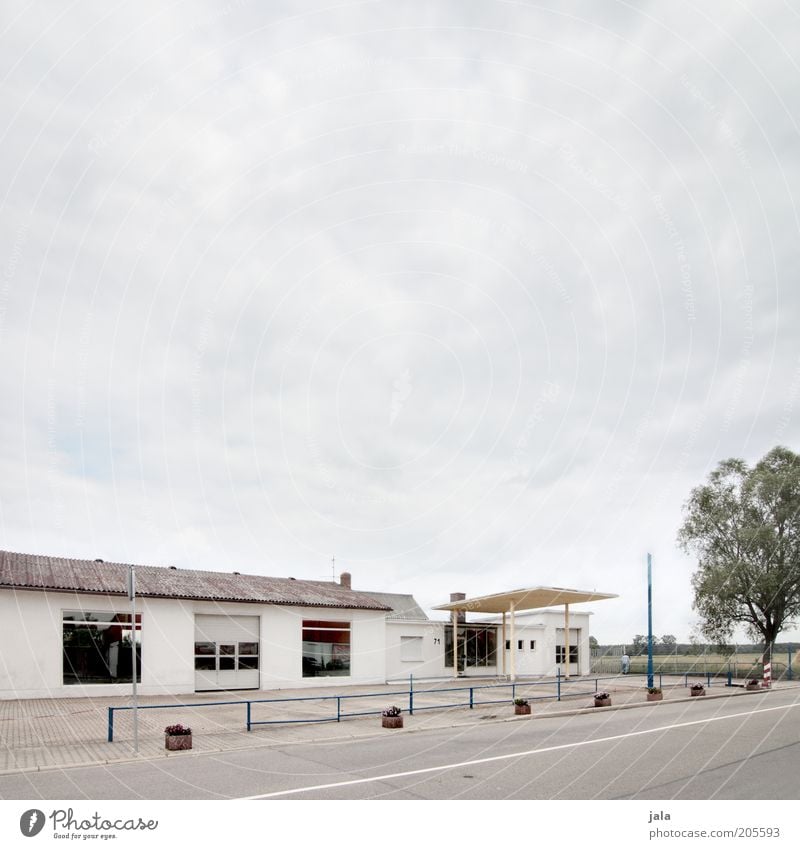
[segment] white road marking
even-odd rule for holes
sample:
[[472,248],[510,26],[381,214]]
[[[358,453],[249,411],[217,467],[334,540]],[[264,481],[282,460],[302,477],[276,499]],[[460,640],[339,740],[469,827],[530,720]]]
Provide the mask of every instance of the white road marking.
[[786,710],[800,706],[799,701],[791,704],[760,709],[704,719],[701,719],[622,734],[531,750],[471,760],[406,771],[325,784],[306,786],[240,798],[240,800],[258,800],[377,782],[420,775],[524,757],[556,751],[614,741],[681,728],[780,710]]

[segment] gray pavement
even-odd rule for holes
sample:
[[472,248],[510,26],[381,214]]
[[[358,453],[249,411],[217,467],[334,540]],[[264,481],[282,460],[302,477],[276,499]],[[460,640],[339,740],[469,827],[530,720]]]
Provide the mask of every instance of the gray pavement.
[[[532,699],[532,717],[514,717],[510,689],[504,682],[468,679],[415,683],[414,716],[409,716],[407,688],[394,683],[382,686],[323,688],[232,693],[196,694],[174,697],[141,697],[141,706],[165,704],[169,707],[139,710],[139,754],[133,751],[132,711],[115,713],[115,743],[107,743],[107,707],[129,704],[129,700],[114,698],[73,698],[0,702],[0,773],[43,770],[81,765],[107,764],[137,760],[192,757],[192,752],[167,753],[164,749],[163,726],[179,722],[193,728],[193,753],[214,753],[319,741],[340,741],[505,720],[522,722],[584,710],[595,713],[591,699],[596,679],[587,677],[562,684],[562,701],[555,701],[556,683],[518,682],[515,694]],[[689,697],[681,679],[665,679],[663,703],[645,703],[644,679],[636,675],[598,681],[598,686],[611,692],[614,706],[601,711],[638,706],[650,710]],[[340,721],[314,721],[336,716],[335,695],[341,695],[340,711],[344,714],[379,710],[395,703],[403,709],[405,724],[403,732],[382,730],[378,716],[344,718]],[[252,704],[253,721],[277,721],[283,724],[255,726],[249,734],[245,728],[245,705],[212,706],[209,702],[251,699],[284,699],[319,697],[319,701]],[[706,698],[749,696],[740,688],[726,688],[721,683],[710,686]],[[469,700],[468,686],[474,685],[473,708],[447,706]],[[184,702],[203,703],[198,707],[181,707]]]
[[[627,710],[616,708],[556,713],[533,720],[475,721],[467,725],[321,741],[258,746],[222,752],[145,759],[134,762],[0,775],[0,799],[224,799],[228,798],[299,799],[628,799],[797,799],[800,795],[800,742],[797,731],[800,714],[800,689],[795,687],[737,697],[671,699],[653,706]],[[753,824],[754,808],[743,806],[741,825]]]

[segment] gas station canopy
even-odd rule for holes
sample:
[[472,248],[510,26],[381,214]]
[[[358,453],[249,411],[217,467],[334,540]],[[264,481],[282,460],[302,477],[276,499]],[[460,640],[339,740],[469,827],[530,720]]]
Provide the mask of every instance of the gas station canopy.
[[[432,608],[438,610],[449,610],[452,615],[453,635],[458,636],[459,614],[469,612],[502,614],[502,645],[508,644],[511,650],[502,652],[502,662],[503,674],[506,675],[506,653],[510,656],[510,681],[516,681],[516,660],[517,642],[515,638],[516,614],[526,610],[537,609],[560,605],[564,605],[564,658],[570,658],[569,636],[570,632],[569,609],[571,604],[617,598],[617,594],[612,594],[553,587],[534,587],[467,599],[456,600]],[[454,652],[453,675],[458,678],[459,654],[459,639],[454,639]],[[506,614],[510,616],[510,640],[506,640]],[[569,663],[566,663],[565,679],[569,681]]]
[[559,605],[565,605],[616,598],[618,594],[612,594],[553,587],[536,587],[521,589],[456,601],[434,607],[435,610],[463,611],[481,613],[505,613],[513,610],[517,612]]

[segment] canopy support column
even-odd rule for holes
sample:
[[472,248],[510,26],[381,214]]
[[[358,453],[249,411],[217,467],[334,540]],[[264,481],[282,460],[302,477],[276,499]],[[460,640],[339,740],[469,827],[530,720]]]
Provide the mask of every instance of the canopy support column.
[[516,679],[516,647],[515,624],[515,603],[511,600],[509,609],[510,619],[510,679],[513,683]]
[[507,662],[506,643],[507,639],[506,634],[506,612],[503,610],[502,617],[501,646],[502,666],[502,675],[506,677],[507,671]]
[[453,645],[453,677],[458,679],[458,611],[453,608],[452,613]]

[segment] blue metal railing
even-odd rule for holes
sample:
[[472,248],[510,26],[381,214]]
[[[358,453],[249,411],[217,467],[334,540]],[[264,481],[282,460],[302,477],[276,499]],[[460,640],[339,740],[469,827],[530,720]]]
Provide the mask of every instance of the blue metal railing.
[[[382,708],[360,711],[347,711],[343,709],[351,700],[399,696],[407,698],[409,716],[418,711],[466,707],[470,709],[494,704],[513,703],[519,690],[525,691],[527,700],[555,700],[560,702],[564,695],[571,697],[593,694],[599,690],[599,681],[608,680],[630,679],[638,676],[598,676],[588,679],[581,678],[578,683],[594,680],[594,690],[576,691],[571,689],[565,694],[563,687],[573,681],[563,677],[560,668],[554,680],[500,683],[415,690],[413,676],[409,676],[409,689],[404,690],[370,693],[326,695],[295,697],[200,702],[175,704],[138,705],[138,710],[146,710],[245,705],[245,728],[249,733],[255,725],[292,724],[327,722],[339,722],[347,718],[382,714]],[[337,713],[320,717],[265,720],[253,719],[253,705],[301,702],[335,702]],[[114,718],[116,712],[133,710],[133,706],[112,706],[107,708],[107,738],[110,743],[114,741]],[[427,695],[440,693],[467,694],[463,696],[454,696],[455,701],[430,705],[420,704],[419,700]],[[510,695],[502,698],[480,699],[480,691],[510,690]],[[536,687],[555,687],[555,694],[531,695],[527,692]],[[659,687],[662,677],[659,673]]]
[[695,674],[689,673],[684,673],[684,687],[689,687],[688,679],[690,676],[696,679],[705,677],[706,681],[706,686],[710,687],[712,683],[713,678],[718,677],[723,677],[727,679],[727,685],[732,687],[732,682],[730,670],[726,673],[722,673],[718,676],[709,671],[704,673]]

